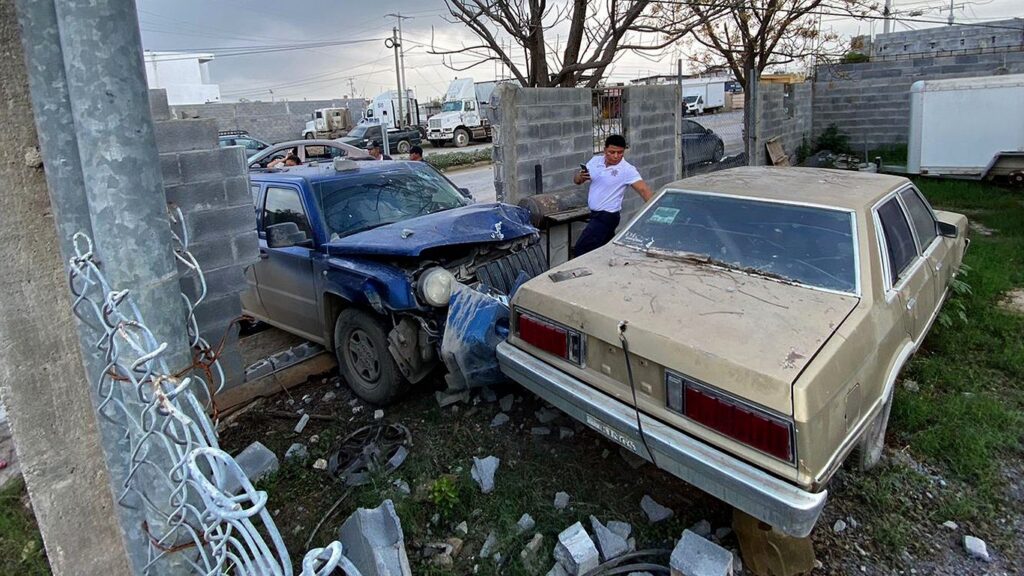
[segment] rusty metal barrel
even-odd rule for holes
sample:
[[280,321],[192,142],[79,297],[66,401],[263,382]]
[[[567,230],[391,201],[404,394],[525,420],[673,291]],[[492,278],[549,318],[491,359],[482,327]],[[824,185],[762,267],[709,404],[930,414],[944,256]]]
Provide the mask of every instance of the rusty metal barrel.
[[587,189],[580,187],[555,192],[530,196],[521,200],[518,205],[529,210],[531,217],[531,223],[536,227],[543,230],[555,222],[564,221],[567,215],[572,215],[578,217],[588,213]]

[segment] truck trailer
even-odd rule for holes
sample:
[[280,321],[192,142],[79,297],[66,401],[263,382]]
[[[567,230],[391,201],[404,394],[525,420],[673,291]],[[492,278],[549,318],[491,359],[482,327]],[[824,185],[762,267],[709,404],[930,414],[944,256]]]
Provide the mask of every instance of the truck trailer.
[[683,113],[696,115],[708,112],[715,112],[724,107],[725,103],[725,90],[726,80],[711,78],[697,78],[682,80]]
[[490,140],[492,136],[492,126],[490,104],[490,98],[497,84],[495,81],[474,83],[472,78],[453,79],[443,99],[441,112],[428,119],[427,138],[434,147],[441,147],[450,141],[458,148],[464,147],[474,140]]
[[920,81],[911,85],[907,172],[912,174],[971,179],[1007,178],[1016,185],[1024,184],[1024,74]]

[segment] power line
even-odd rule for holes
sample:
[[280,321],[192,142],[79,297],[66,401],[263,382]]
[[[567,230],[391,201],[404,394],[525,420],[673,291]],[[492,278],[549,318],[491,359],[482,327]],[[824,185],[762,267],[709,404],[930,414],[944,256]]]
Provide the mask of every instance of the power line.
[[[300,50],[309,50],[326,47],[359,44],[384,40],[381,38],[370,38],[366,39],[312,43],[308,44],[256,46],[243,48],[237,47],[228,49],[216,48],[190,48],[186,50],[166,50],[170,52],[193,52],[212,53],[218,58],[291,51]],[[183,56],[159,58],[162,61],[191,60],[195,57],[183,53]]]

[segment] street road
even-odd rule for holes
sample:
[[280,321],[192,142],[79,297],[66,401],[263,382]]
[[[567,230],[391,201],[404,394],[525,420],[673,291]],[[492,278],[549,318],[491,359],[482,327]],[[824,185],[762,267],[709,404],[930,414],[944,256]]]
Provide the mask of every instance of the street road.
[[486,165],[465,169],[452,171],[444,174],[457,185],[455,186],[468,188],[476,202],[494,202],[496,198],[494,183],[493,165]]

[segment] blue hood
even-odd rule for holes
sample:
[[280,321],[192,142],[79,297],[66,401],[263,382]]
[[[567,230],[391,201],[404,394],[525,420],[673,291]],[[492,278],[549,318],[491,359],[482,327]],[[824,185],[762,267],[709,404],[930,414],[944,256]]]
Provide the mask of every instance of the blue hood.
[[498,242],[524,237],[539,232],[530,223],[529,212],[522,208],[500,203],[486,203],[448,210],[386,225],[336,240],[325,245],[329,254],[338,256],[347,255],[376,255],[410,257],[420,256],[423,251],[435,247]]

